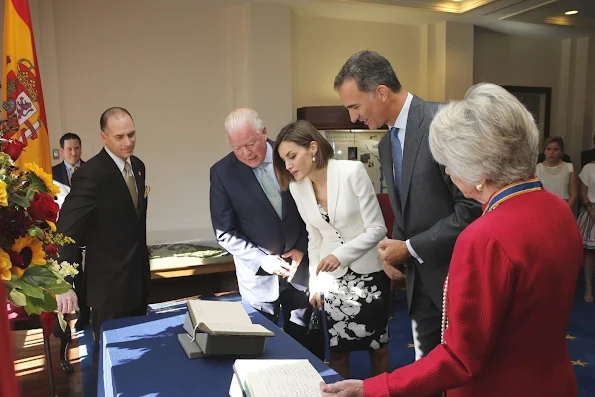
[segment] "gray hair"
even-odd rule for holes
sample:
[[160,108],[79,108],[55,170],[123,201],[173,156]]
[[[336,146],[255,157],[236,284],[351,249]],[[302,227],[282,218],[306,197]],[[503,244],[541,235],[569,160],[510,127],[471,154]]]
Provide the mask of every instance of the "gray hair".
[[462,101],[452,101],[440,109],[430,126],[429,144],[432,154],[437,162],[449,168],[449,172],[469,186],[474,186],[484,178],[494,187],[501,188],[511,183],[531,177],[534,173],[538,155],[539,133],[532,115],[518,99],[498,85],[483,83],[470,87]]
[[334,82],[334,89],[338,90],[347,79],[353,79],[356,83],[358,90],[373,95],[379,85],[384,85],[395,93],[401,91],[401,85],[389,61],[384,57],[375,51],[365,50],[352,55],[346,62],[337,75]]
[[240,128],[244,127],[247,124],[251,124],[255,131],[262,134],[264,127],[265,129],[264,122],[260,118],[258,114],[255,110],[248,108],[238,108],[233,111],[226,117],[225,122],[225,129],[227,134],[232,134]]

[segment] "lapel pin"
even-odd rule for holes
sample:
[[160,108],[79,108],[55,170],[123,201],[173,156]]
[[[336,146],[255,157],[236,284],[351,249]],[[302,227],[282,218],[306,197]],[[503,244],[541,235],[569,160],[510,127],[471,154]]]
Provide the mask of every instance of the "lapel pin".
[[141,172],[139,170],[138,172],[138,176],[141,176]]

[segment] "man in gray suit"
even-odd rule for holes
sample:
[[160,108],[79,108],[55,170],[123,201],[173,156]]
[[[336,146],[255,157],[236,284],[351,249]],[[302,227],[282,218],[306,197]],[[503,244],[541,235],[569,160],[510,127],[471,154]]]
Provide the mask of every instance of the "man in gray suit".
[[307,332],[311,311],[307,290],[309,279],[307,250],[308,238],[305,226],[289,191],[280,191],[273,168],[273,148],[263,122],[253,109],[239,108],[230,113],[225,122],[227,137],[233,151],[210,168],[210,207],[212,223],[218,243],[233,255],[242,301],[251,305],[276,324],[281,308],[283,313],[284,329],[293,338],[319,356],[324,357],[318,341],[312,341]]
[[363,51],[353,55],[345,64],[337,76],[334,85],[344,105],[349,111],[352,122],[362,121],[372,130],[388,125],[390,131],[382,139],[379,145],[381,164],[387,183],[387,188],[395,218],[392,240],[385,240],[379,244],[379,251],[384,263],[385,272],[393,279],[405,278],[399,269],[406,268],[407,294],[417,360],[426,355],[441,342],[441,327],[443,287],[455,242],[462,230],[481,214],[481,207],[476,201],[465,198],[452,182],[444,168],[436,163],[431,156],[428,142],[429,126],[440,104],[426,102],[404,90],[388,60],[374,51]]

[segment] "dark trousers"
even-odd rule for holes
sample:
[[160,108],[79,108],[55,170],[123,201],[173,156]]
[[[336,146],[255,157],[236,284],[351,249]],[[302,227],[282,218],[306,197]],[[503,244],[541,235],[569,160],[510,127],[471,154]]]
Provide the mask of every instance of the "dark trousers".
[[86,292],[85,277],[84,270],[80,267],[79,272],[75,277],[75,291],[77,295],[79,310],[78,319],[82,322],[89,322],[90,318],[90,308],[86,302]]
[[410,306],[410,317],[412,321],[412,329],[415,347],[416,347],[416,360],[425,356],[432,350],[441,343],[442,308],[437,307],[431,298],[416,268],[412,300]]
[[97,390],[99,356],[101,353],[99,350],[99,344],[101,333],[101,327],[103,322],[109,320],[128,317],[146,315],[147,311],[147,305],[145,302],[140,308],[125,311],[103,310],[94,308],[91,312],[92,320],[91,318],[92,323],[94,338],[93,360],[94,382],[94,395]]
[[312,333],[307,332],[312,310],[307,292],[298,290],[285,280],[281,280],[279,288],[279,298],[274,302],[261,303],[261,308],[259,312],[272,322],[277,325],[280,311],[283,315],[283,328],[286,333],[322,360],[324,360],[324,341],[323,336],[320,332]]

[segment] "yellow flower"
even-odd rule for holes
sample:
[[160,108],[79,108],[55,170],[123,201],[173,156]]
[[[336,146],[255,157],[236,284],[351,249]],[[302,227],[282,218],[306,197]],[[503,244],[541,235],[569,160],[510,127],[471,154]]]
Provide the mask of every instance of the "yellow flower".
[[54,223],[50,221],[46,221],[46,222],[50,228],[51,233],[52,232],[56,232],[57,228],[55,224],[56,223]]
[[5,207],[8,206],[8,194],[6,188],[7,185],[6,184],[4,181],[0,181],[0,205],[1,207]]
[[1,248],[0,249],[0,280],[10,280],[11,278],[11,272],[10,270],[12,266],[12,264],[10,260],[10,256]]
[[20,254],[23,259],[23,266],[12,266],[11,270],[13,274],[21,277],[27,267],[34,265],[42,265],[46,263],[45,258],[46,254],[44,250],[43,251],[42,241],[32,236],[28,235],[17,239],[12,246],[12,251]]
[[26,163],[24,166],[24,170],[29,171],[36,175],[45,185],[50,195],[55,196],[59,194],[60,190],[58,186],[53,183],[53,179],[52,175],[45,172],[37,164],[33,163]]

